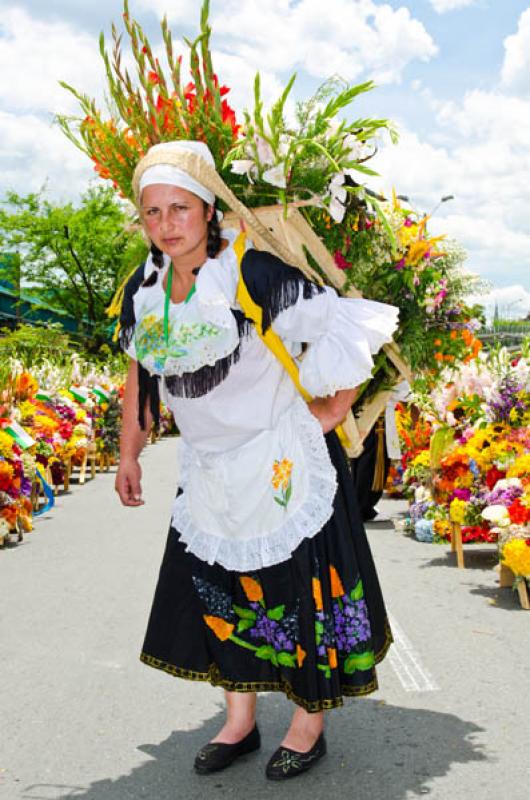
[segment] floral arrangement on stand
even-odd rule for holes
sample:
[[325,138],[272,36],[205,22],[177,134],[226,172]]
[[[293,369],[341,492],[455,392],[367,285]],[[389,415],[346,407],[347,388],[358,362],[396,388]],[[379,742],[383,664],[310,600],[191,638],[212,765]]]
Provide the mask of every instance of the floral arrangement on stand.
[[412,457],[403,476],[410,500],[410,527],[419,539],[442,542],[451,541],[452,522],[461,526],[463,542],[498,542],[501,562],[511,569],[517,579],[530,578],[530,479],[530,342],[526,342],[517,357],[504,348],[497,348],[459,366],[442,372],[437,387],[427,393],[421,385],[414,394],[414,401],[433,428],[430,444],[417,454],[408,450],[407,458]]

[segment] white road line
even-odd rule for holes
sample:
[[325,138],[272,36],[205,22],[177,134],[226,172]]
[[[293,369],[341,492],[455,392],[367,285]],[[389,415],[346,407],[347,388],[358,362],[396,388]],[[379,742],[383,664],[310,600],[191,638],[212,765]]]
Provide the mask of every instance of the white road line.
[[410,692],[417,692],[436,691],[440,689],[428,671],[421,663],[419,655],[397,621],[389,615],[389,620],[394,638],[394,642],[389,651],[388,656],[391,665],[405,691]]

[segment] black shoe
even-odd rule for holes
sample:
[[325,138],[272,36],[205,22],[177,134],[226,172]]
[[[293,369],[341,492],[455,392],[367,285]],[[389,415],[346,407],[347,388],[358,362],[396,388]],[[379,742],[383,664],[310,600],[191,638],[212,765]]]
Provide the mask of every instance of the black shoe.
[[243,739],[235,744],[217,743],[210,743],[204,746],[198,753],[195,759],[194,766],[195,771],[201,774],[206,774],[222,770],[231,765],[237,758],[241,756],[259,749],[261,743],[260,734],[256,725],[253,730]]
[[294,777],[312,768],[314,764],[326,754],[326,743],[323,732],[311,750],[305,753],[298,752],[284,746],[280,746],[271,757],[266,768],[266,777],[271,780],[281,780]]

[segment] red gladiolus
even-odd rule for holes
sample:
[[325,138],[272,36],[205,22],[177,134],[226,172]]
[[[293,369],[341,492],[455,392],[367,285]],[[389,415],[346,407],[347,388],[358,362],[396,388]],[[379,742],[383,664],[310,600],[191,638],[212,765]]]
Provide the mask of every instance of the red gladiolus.
[[160,79],[158,74],[154,71],[149,71],[148,76],[148,80],[152,85],[156,85],[160,83]]

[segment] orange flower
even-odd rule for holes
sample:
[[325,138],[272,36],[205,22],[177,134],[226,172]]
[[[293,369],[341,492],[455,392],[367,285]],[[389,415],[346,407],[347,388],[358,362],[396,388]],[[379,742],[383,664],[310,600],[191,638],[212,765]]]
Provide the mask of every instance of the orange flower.
[[443,354],[439,352],[436,352],[434,355],[434,357],[436,360],[441,361],[443,360]]
[[234,629],[234,625],[225,621],[221,618],[213,616],[205,615],[203,617],[206,623],[221,641],[225,641],[229,639]]
[[323,609],[322,591],[320,579],[314,578],[312,580],[312,591],[315,604],[317,610],[319,611]]
[[298,643],[296,647],[296,652],[298,667],[302,667],[304,659],[306,658],[306,653],[303,649]]
[[331,564],[329,570],[330,570],[331,588],[332,597],[336,598],[341,596],[345,594],[345,592],[340,578],[335,567]]
[[438,338],[434,340],[434,345],[437,346],[441,346],[442,342],[442,340]]
[[450,334],[450,338],[453,340],[455,340],[457,337],[457,332],[456,330],[452,330]]
[[328,660],[330,668],[334,669],[337,668],[338,664],[337,657],[337,652],[335,648],[327,648]]
[[244,576],[239,578],[244,591],[249,601],[254,602],[260,602],[263,598],[263,593],[262,589],[260,585],[256,580],[248,576]]

